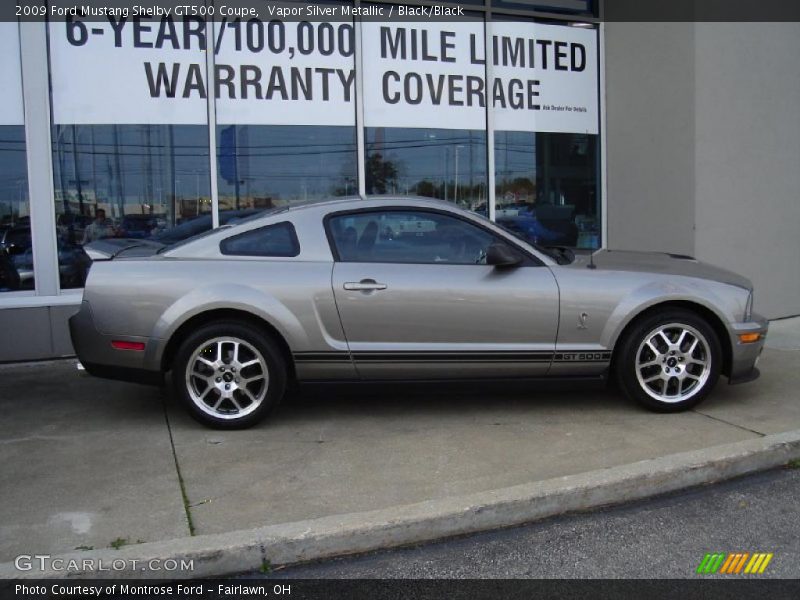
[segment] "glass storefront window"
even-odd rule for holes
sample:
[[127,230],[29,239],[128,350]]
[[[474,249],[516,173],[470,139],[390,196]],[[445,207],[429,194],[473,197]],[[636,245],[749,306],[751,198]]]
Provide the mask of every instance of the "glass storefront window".
[[[100,23],[105,33],[89,35],[86,24],[54,22],[49,25],[53,128],[52,141],[60,288],[82,287],[89,264],[82,245],[103,237],[152,238],[169,244],[212,227],[209,163],[216,163],[220,224],[264,209],[359,193],[359,159],[367,194],[415,195],[438,198],[488,216],[489,204],[486,111],[494,111],[496,215],[541,242],[583,247],[600,246],[596,60],[597,33],[593,29],[519,19],[485,21],[482,13],[450,22],[287,22],[216,23],[210,33],[220,43],[215,54],[215,83],[205,82],[204,25],[198,21],[180,24],[183,36],[164,38],[150,21],[145,28]],[[20,221],[28,211],[21,194],[14,210],[0,203],[3,219]],[[495,81],[486,82],[486,27],[493,45]],[[355,57],[355,30],[360,27],[366,61]],[[208,96],[214,94],[216,123],[206,123]],[[215,127],[216,157],[208,158],[209,127]],[[362,68],[363,97],[356,98],[356,64]],[[24,132],[20,125],[22,168],[13,176],[24,181]],[[364,156],[358,156],[357,126],[364,127]],[[356,124],[357,102],[363,103],[364,122]],[[268,68],[259,61],[266,53],[272,58]]]
[[218,184],[221,211],[268,208],[307,202],[333,196],[345,196],[358,194],[355,128],[347,126],[254,125],[217,126]]
[[600,228],[598,186],[598,136],[585,134],[545,133],[498,131],[495,135],[496,221],[541,245],[559,245],[586,248],[598,248],[600,244]]
[[2,125],[0,129],[0,291],[14,291],[34,288],[32,245],[30,222],[24,126]]
[[494,52],[494,91],[495,217],[497,222],[538,244],[597,249],[600,244],[599,195],[599,125],[597,29],[584,24],[548,23],[521,18],[506,18],[492,22],[490,30]]
[[0,185],[0,292],[34,289],[33,253],[30,221],[26,145],[22,95],[18,24],[14,22],[0,23],[0,71],[4,84],[0,89]]
[[98,239],[112,237],[161,239],[182,225],[185,230],[211,228],[211,200],[209,182],[208,134],[206,126],[186,125],[55,125],[52,133],[55,192],[55,206],[61,289],[82,287],[90,263],[82,249],[82,245]]
[[413,195],[442,199],[470,210],[488,214],[488,197],[486,113],[489,95],[485,78],[485,22],[482,14],[467,13],[468,18],[449,21],[363,22],[361,26],[364,55],[370,59],[363,61],[364,76],[365,186],[367,194]]
[[205,64],[206,24],[200,19],[134,19],[87,21],[81,19],[51,20],[48,27],[52,112],[52,158],[60,289],[82,288],[91,263],[82,246],[101,238],[155,239],[169,244],[212,227],[207,92],[203,77]]
[[392,128],[371,127],[366,129],[365,137],[366,143],[366,193],[371,194],[386,194],[415,195],[436,198],[452,202],[472,211],[488,214],[486,138],[486,131],[480,130],[428,129]]
[[[358,162],[356,131],[356,99],[355,26],[351,21],[249,19],[240,29],[235,23],[215,22],[213,28],[219,47],[215,55],[215,68],[218,75],[215,97],[218,189],[220,212],[261,209],[306,203],[329,197],[358,194]],[[327,2],[342,10],[352,7],[351,2]]]

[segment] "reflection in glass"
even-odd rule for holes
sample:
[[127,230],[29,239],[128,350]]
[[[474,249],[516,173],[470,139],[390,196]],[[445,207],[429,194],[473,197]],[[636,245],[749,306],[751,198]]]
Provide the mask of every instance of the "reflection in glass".
[[0,125],[0,292],[34,288],[27,173],[25,131],[23,125]]
[[217,127],[218,167],[218,181],[221,210],[261,209],[302,203],[333,196],[345,196],[358,194],[355,128],[346,126],[292,126],[233,125]]
[[371,194],[388,194],[413,195],[436,198],[452,202],[466,209],[487,214],[486,131],[480,130],[421,129],[369,127],[365,129],[366,149],[366,193]]
[[597,248],[600,244],[600,229],[598,185],[598,135],[497,131],[495,135],[496,195],[496,219],[498,223],[538,244],[567,246],[585,248]]
[[158,238],[175,227],[206,216],[210,227],[211,198],[210,193],[207,127],[200,125],[56,125],[53,129],[53,152],[56,225],[62,288],[82,287],[90,263],[82,249],[82,244],[109,237],[134,238]]

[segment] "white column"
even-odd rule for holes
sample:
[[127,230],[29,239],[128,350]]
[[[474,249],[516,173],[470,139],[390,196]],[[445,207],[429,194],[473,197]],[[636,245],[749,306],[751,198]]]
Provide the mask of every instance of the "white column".
[[600,117],[599,130],[600,178],[599,192],[600,196],[600,220],[601,230],[599,247],[604,248],[609,248],[608,237],[608,189],[606,141],[606,85],[605,52],[605,23],[600,23],[598,28],[599,66],[599,99]]
[[492,92],[494,79],[493,70],[493,64],[494,60],[492,38],[492,22],[487,15],[484,22],[485,38],[485,45],[484,54],[486,62],[485,74],[486,82],[486,118],[487,134],[486,138],[487,150],[487,169],[488,219],[495,221],[496,207],[495,180],[495,155],[494,132],[493,97]]
[[206,24],[206,78],[207,100],[207,128],[208,134],[210,187],[212,208],[212,226],[215,228],[219,227],[219,203],[217,170],[216,112],[215,58],[214,50],[215,42],[214,22],[213,17],[208,17]]
[[[365,170],[366,160],[366,156],[364,126],[364,96],[363,92],[364,88],[363,73],[361,66],[363,63],[363,55],[362,20],[358,18],[354,21],[355,41],[355,49],[354,66],[356,73],[355,81],[356,87],[355,102],[356,108],[355,121],[357,145],[357,159],[358,193],[363,199],[366,194],[366,174]],[[355,4],[360,6],[360,2],[357,0]]]
[[46,23],[42,22],[19,22],[22,78],[25,123],[26,147],[34,269],[37,296],[54,296],[59,294],[59,276],[55,222],[55,208],[54,185],[52,162],[51,123]]

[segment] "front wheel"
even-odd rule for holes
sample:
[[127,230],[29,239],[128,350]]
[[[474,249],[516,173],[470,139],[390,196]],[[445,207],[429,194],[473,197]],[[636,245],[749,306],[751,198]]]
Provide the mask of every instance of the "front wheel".
[[176,395],[192,417],[204,424],[215,428],[232,429],[249,427],[263,419],[280,400],[284,392],[286,381],[286,367],[282,354],[270,339],[243,323],[232,321],[213,323],[202,327],[183,341],[177,354],[173,370],[173,384]]
[[688,409],[698,404],[711,392],[719,377],[722,359],[721,345],[716,334],[707,322],[692,312],[678,309],[671,309],[650,316],[635,324],[624,340],[615,361],[616,377],[622,391],[630,398],[653,410],[660,412],[675,412]]

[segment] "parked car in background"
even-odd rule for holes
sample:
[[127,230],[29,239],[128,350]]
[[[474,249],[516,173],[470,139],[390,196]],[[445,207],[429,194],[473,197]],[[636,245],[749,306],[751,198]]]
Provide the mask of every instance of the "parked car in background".
[[165,215],[137,214],[131,214],[123,217],[120,222],[119,229],[121,237],[136,239],[149,238],[157,231],[160,223],[165,223]]
[[9,226],[0,230],[0,289],[11,291],[32,289],[33,285],[32,268],[27,269],[25,255],[31,252],[31,244],[30,227],[26,225],[18,226]]
[[[35,275],[33,265],[33,249],[31,245],[31,232],[30,227],[18,227],[13,229],[5,236],[3,249],[7,254],[16,272],[18,289],[31,290],[35,287]],[[62,289],[82,287],[92,262],[80,246],[67,243],[59,239],[57,242],[59,283]]]
[[[88,246],[95,260],[87,281],[80,311],[69,320],[73,344],[86,370],[92,375],[159,384],[167,373],[179,399],[193,417],[209,426],[229,428],[250,426],[266,416],[281,398],[289,382],[344,380],[372,381],[525,378],[617,379],[624,394],[653,410],[667,412],[691,408],[710,393],[722,373],[732,384],[757,378],[756,364],[767,332],[767,321],[753,311],[753,289],[748,279],[687,257],[666,254],[605,251],[582,255],[535,245],[478,215],[439,201],[404,198],[338,200],[269,211],[177,243],[101,241]],[[402,221],[413,234],[384,235]]]
[[59,214],[56,223],[56,229],[58,237],[65,243],[75,245],[82,243],[86,229],[93,220],[90,216],[70,212]]
[[[0,251],[5,254],[16,276],[12,276],[16,281],[17,289],[28,290],[35,288],[35,279],[32,244],[31,239],[31,230],[29,226],[21,226],[8,229],[2,233],[0,239]],[[66,242],[59,238],[57,244],[60,287],[64,289],[81,287],[91,264],[91,260],[79,245]]]
[[497,210],[496,219],[497,223],[536,244],[573,247],[577,245],[579,231],[573,216],[574,211],[572,207],[544,206],[533,208],[528,205],[508,205]]
[[0,250],[11,256],[22,253],[30,249],[32,244],[31,240],[30,225],[18,225],[0,229]]
[[0,251],[0,291],[15,291],[20,289],[20,277],[12,260],[4,251]]

